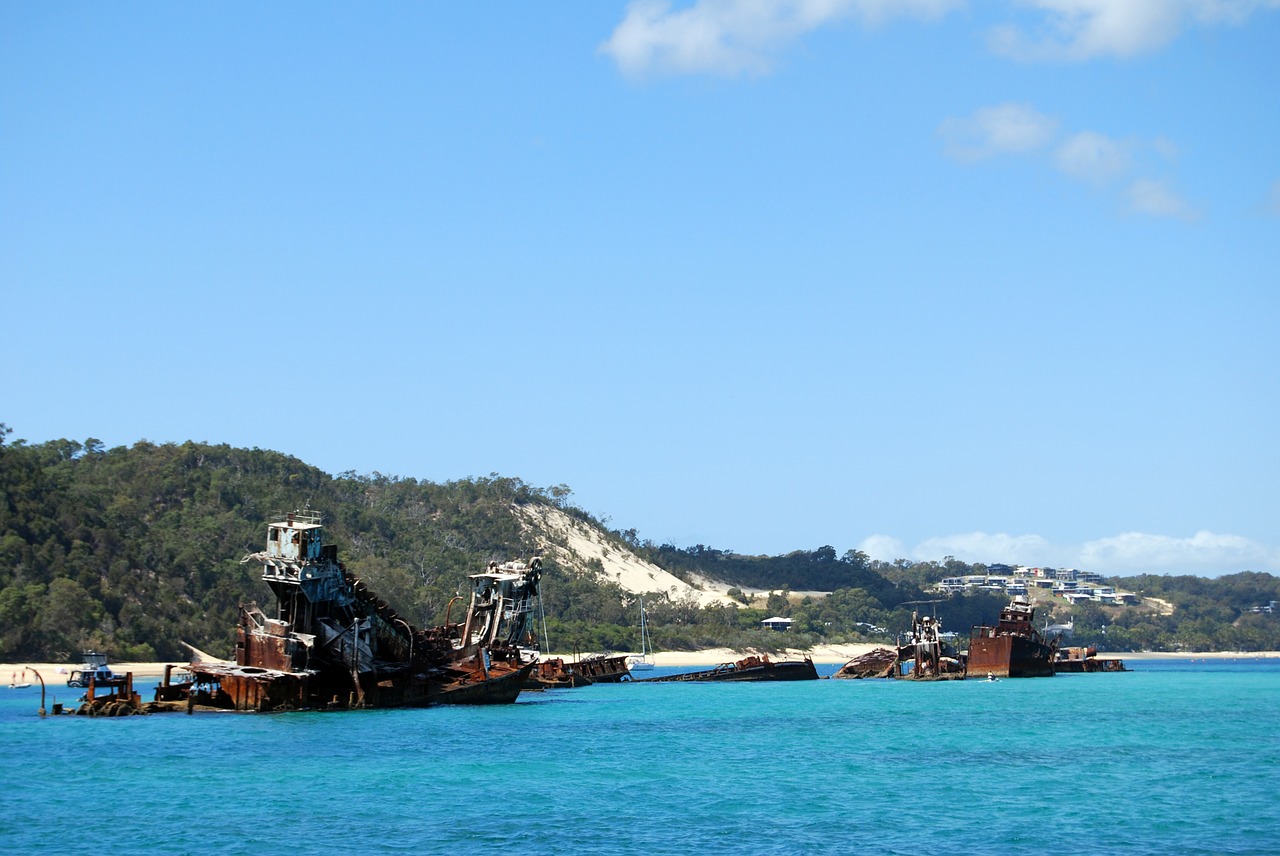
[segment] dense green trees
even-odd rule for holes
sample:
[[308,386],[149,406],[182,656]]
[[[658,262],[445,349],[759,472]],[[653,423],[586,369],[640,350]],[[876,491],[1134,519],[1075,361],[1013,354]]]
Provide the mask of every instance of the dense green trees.
[[[592,516],[570,505],[568,487],[537,488],[498,474],[438,484],[376,473],[328,475],[280,452],[196,443],[135,445],[108,449],[94,438],[27,445],[0,423],[0,660],[73,658],[83,648],[102,648],[118,659],[184,659],[183,641],[222,656],[230,655],[238,604],[270,598],[257,562],[240,560],[264,547],[265,522],[274,514],[307,507],[324,514],[329,535],[349,568],[420,626],[440,623],[452,597],[469,592],[468,577],[492,559],[528,558],[549,535],[532,530],[510,511],[513,505],[545,503],[599,528]],[[950,558],[941,563],[875,562],[856,550],[839,555],[829,546],[777,556],[745,556],[700,545],[686,549],[640,541],[634,529],[612,533],[617,542],[679,575],[699,574],[749,588],[775,590],[766,608],[707,607],[655,593],[645,601],[658,648],[735,647],[770,648],[872,638],[870,626],[903,630],[914,608],[939,614],[946,628],[965,633],[972,624],[993,621],[1004,599],[987,596],[958,597],[939,604],[925,589],[940,578],[981,570]],[[1075,607],[1077,642],[1095,642],[1112,650],[1280,649],[1280,616],[1248,611],[1280,598],[1280,580],[1268,574],[1245,573],[1217,578],[1142,576],[1112,582],[1174,605],[1172,616],[1150,607],[1108,608],[1086,603]],[[556,650],[633,650],[638,648],[639,599],[615,585],[547,563],[543,586],[547,633]],[[776,613],[794,619],[789,634],[760,630],[760,621]],[[1054,620],[1065,620],[1069,608],[1056,603]]]
[[[1135,606],[1108,606],[1086,601],[1073,606],[1060,599],[1042,597],[1038,615],[1059,623],[1074,617],[1074,633],[1066,644],[1093,645],[1112,651],[1247,651],[1280,650],[1280,614],[1256,613],[1251,610],[1280,599],[1280,578],[1264,573],[1245,572],[1210,578],[1185,575],[1144,575],[1112,578],[1105,581],[1119,590],[1137,593],[1144,601]],[[942,562],[871,562],[871,568],[892,580],[926,586],[950,576],[985,573],[983,565],[968,565],[949,557]],[[987,602],[977,611],[987,614],[974,620],[975,611],[962,606],[964,601],[956,598],[938,609],[950,629],[967,629],[969,624],[992,620],[998,607]]]
[[799,550],[779,556],[748,556],[700,545],[682,549],[670,544],[639,543],[633,547],[637,553],[673,573],[692,573],[753,588],[827,592],[849,588],[860,588],[884,603],[908,598],[919,589],[897,585],[873,569],[867,555],[851,550],[838,557],[834,548],[828,545],[811,551]]
[[[1280,599],[1280,578],[1265,573],[1246,572],[1205,579],[1188,575],[1171,576],[1145,575],[1110,580],[1116,587],[1141,594],[1147,601],[1139,607],[1102,608],[1092,604],[1077,605],[1072,612],[1076,615],[1074,644],[1095,644],[1110,650],[1201,651],[1247,651],[1280,650],[1280,615],[1251,611]],[[1163,603],[1172,606],[1172,612],[1165,613]]]
[[84,443],[62,440],[31,446],[21,442],[0,442],[0,659],[72,658],[83,648],[102,647],[119,659],[183,657],[182,641],[228,656],[239,602],[269,597],[256,562],[241,563],[243,556],[262,549],[267,517],[308,506],[325,514],[330,534],[349,567],[414,620],[434,624],[448,602],[488,560],[527,556],[531,548],[509,508],[512,502],[555,501],[544,491],[496,476],[438,485],[379,475],[333,477],[278,452],[191,443],[155,445],[147,442],[106,450],[93,438]]

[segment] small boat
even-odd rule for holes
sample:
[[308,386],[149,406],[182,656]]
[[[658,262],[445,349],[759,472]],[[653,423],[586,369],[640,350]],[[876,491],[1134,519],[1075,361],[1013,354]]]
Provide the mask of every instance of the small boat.
[[640,603],[641,635],[641,650],[639,655],[632,655],[627,658],[627,666],[632,671],[648,671],[654,668],[654,657],[647,627],[647,616],[642,597]]
[[12,689],[29,688],[32,684],[28,681],[19,681],[17,672],[11,674],[11,681],[8,686]]
[[92,651],[83,652],[84,662],[79,669],[71,670],[66,686],[74,688],[87,688],[91,681],[98,685],[102,685],[109,681],[114,681],[116,677],[107,664],[109,659],[106,654]]
[[736,662],[723,664],[708,670],[642,679],[642,682],[747,682],[817,680],[818,675],[812,659],[807,656],[800,660],[771,661],[767,654],[749,656]]

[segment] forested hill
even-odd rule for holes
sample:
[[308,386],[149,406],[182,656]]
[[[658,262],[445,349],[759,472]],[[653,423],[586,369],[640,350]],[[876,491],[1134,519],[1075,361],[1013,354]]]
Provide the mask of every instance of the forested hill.
[[[871,563],[865,554],[851,549],[838,558],[835,549],[829,545],[813,550],[800,550],[777,556],[748,556],[700,545],[682,549],[670,544],[656,545],[632,544],[639,554],[660,566],[677,573],[682,571],[734,582],[740,586],[768,589],[786,587],[793,590],[830,592],[841,589],[860,588],[885,603],[893,603],[904,596],[902,588],[871,568]],[[918,595],[920,590],[912,587],[909,593]]]
[[[320,513],[345,565],[412,622],[426,627],[441,622],[447,603],[490,561],[543,555],[547,638],[559,650],[636,650],[642,591],[657,646],[667,649],[808,647],[823,642],[889,640],[872,627],[903,630],[915,609],[933,611],[954,631],[993,620],[1006,599],[985,593],[939,600],[928,588],[943,577],[982,570],[962,563],[872,562],[855,550],[839,556],[830,546],[778,556],[744,556],[703,546],[681,548],[639,540],[634,530],[610,532],[591,515],[570,505],[567,486],[541,488],[499,475],[440,483],[377,474],[332,476],[280,452],[196,443],[135,445],[108,449],[95,439],[26,444],[0,424],[0,661],[71,660],[86,648],[105,650],[116,660],[186,659],[185,641],[219,656],[231,655],[239,603],[271,600],[258,564],[240,559],[263,548],[267,520],[303,508]],[[1256,650],[1280,648],[1280,616],[1249,611],[1280,597],[1280,580],[1266,574],[1241,574],[1210,581],[1186,577],[1137,578],[1127,587],[1161,599],[1158,606],[1115,609],[1048,601],[1040,614],[1076,618],[1077,642],[1094,642],[1118,650]],[[776,614],[793,619],[791,634],[763,631],[759,622]],[[720,595],[698,601],[707,579],[718,581]],[[691,583],[678,591],[671,573]],[[623,566],[641,571],[624,580]]]
[[560,489],[544,491],[512,479],[484,478],[437,484],[384,476],[330,475],[282,453],[193,443],[156,445],[146,442],[107,450],[92,438],[82,443],[64,440],[29,446],[20,442],[0,445],[0,659],[72,657],[83,647],[103,648],[119,660],[187,657],[180,640],[228,656],[239,602],[270,597],[257,562],[241,563],[241,557],[264,548],[265,522],[273,515],[306,507],[321,513],[346,565],[404,613],[429,622],[490,558],[527,558],[535,549],[510,508],[514,502],[556,502]]
[[[451,597],[468,588],[466,577],[495,561],[549,552],[562,558],[548,562],[543,585],[549,626],[563,648],[632,648],[639,618],[636,594],[611,581],[597,560],[574,561],[571,551],[554,549],[563,536],[536,528],[537,515],[515,514],[515,508],[543,504],[608,542],[613,555],[629,552],[626,536],[608,531],[587,513],[568,505],[568,487],[541,488],[496,475],[441,484],[383,475],[328,474],[280,452],[198,443],[136,445],[107,449],[98,441],[13,442],[0,432],[0,659],[72,659],[84,648],[105,649],[117,660],[184,659],[184,641],[224,657],[230,654],[239,603],[270,598],[257,562],[241,563],[242,556],[261,550],[268,518],[305,507],[324,515],[327,533],[346,565],[405,616],[422,625],[438,624]],[[749,644],[767,605],[789,613],[790,603],[704,610],[669,591],[649,600],[650,613],[666,648]],[[873,574],[805,576],[804,563],[825,570],[828,556],[819,550],[817,562],[792,561],[776,586],[798,588],[859,578],[884,598],[860,594],[858,619],[870,620],[919,593],[914,586],[898,587]],[[724,559],[710,570],[736,572],[740,564]],[[687,556],[673,571],[686,577],[692,566]],[[654,558],[680,559],[670,549],[657,548]],[[757,572],[743,585],[769,585]],[[838,624],[853,627],[852,614]],[[770,636],[768,643],[795,642]]]

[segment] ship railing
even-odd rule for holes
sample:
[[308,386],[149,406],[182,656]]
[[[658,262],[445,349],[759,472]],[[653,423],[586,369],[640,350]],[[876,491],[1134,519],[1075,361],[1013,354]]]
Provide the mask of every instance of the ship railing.
[[320,526],[323,522],[323,514],[316,511],[303,510],[290,512],[274,512],[270,516],[271,523],[286,524],[291,521],[299,524]]
[[536,604],[536,599],[532,597],[525,597],[511,602],[510,606],[504,611],[504,619],[510,619],[516,616],[532,612]]

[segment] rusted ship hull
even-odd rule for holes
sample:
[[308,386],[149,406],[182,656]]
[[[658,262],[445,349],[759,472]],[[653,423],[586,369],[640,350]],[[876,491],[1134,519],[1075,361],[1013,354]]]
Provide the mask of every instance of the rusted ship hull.
[[449,683],[443,683],[434,687],[428,697],[428,704],[448,704],[471,705],[506,704],[514,703],[533,669],[535,664],[529,664],[498,674],[492,671],[489,677],[482,681],[464,679]]
[[1050,677],[1054,675],[1053,663],[1057,652],[1057,639],[1047,642],[1035,628],[1033,622],[1035,611],[1032,601],[1023,595],[1015,595],[1009,604],[1001,612],[996,626],[976,626],[971,630],[967,666],[968,676],[1001,678]]
[[1085,673],[1108,672],[1121,672],[1132,671],[1124,666],[1123,660],[1111,658],[1099,658],[1080,661],[1059,661],[1054,664],[1055,673]]
[[206,708],[219,710],[264,712],[306,709],[319,706],[312,680],[314,674],[293,673],[227,664],[192,664],[187,667],[188,678],[170,684],[168,678],[156,690],[154,706],[175,708],[184,707],[189,711]]
[[200,707],[245,711],[419,707],[441,704],[506,704],[514,702],[534,665],[522,661],[518,642],[524,637],[537,592],[541,561],[490,563],[485,572],[471,576],[473,591],[462,623],[450,623],[447,609],[444,625],[420,630],[405,620],[338,561],[336,546],[324,544],[321,515],[309,511],[284,515],[267,524],[267,550],[242,558],[263,562],[263,578],[276,597],[270,613],[252,602],[241,605],[235,660],[218,660],[196,651],[185,681],[157,687],[155,704],[171,709],[185,703],[188,712]]
[[573,664],[575,672],[593,683],[617,683],[630,679],[630,673],[626,656],[599,656],[586,658]]
[[595,683],[588,677],[578,672],[573,663],[567,663],[561,658],[539,659],[534,665],[525,681],[525,688],[535,690],[577,688]]
[[887,678],[892,677],[898,662],[898,653],[893,649],[881,647],[846,662],[832,677],[838,679],[854,679]]
[[890,676],[896,679],[922,681],[963,680],[968,676],[964,666],[959,660],[952,658],[944,658],[934,664],[922,666],[919,660],[903,659],[896,662]]
[[974,677],[985,677],[989,674],[997,678],[1046,677],[1054,675],[1053,658],[1053,648],[1023,636],[1006,635],[971,639],[967,667],[968,675]]
[[567,689],[591,685],[590,681],[577,675],[566,668],[563,664],[545,663],[540,661],[526,680],[525,688],[535,690],[558,689]]
[[375,684],[357,686],[348,675],[315,673],[304,674],[237,666],[233,664],[193,665],[188,668],[191,676],[185,683],[171,685],[166,683],[157,688],[157,703],[168,702],[170,707],[203,708],[248,712],[276,712],[307,709],[316,710],[423,707],[450,704],[481,705],[514,703],[535,664],[521,666],[495,665],[485,674],[454,668],[428,676],[418,675],[384,679]]
[[802,660],[773,662],[767,657],[750,657],[733,663],[727,663],[708,670],[642,679],[642,682],[754,682],[816,680],[818,675],[812,660],[808,658]]
[[943,637],[940,620],[935,615],[920,615],[913,611],[912,628],[905,637],[900,637],[895,659],[890,675],[895,678],[918,681],[956,680],[966,678],[965,667],[954,648]]
[[1115,658],[1097,657],[1097,648],[1091,646],[1060,649],[1054,662],[1054,669],[1056,673],[1076,673],[1119,672],[1130,671],[1124,667],[1123,659]]

